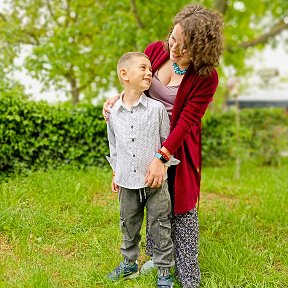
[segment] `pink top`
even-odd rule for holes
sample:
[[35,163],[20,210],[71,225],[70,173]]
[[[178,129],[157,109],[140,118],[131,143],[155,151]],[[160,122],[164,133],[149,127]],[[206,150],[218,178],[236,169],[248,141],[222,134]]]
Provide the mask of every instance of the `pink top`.
[[175,100],[179,85],[175,86],[171,86],[165,85],[161,82],[156,74],[158,74],[158,70],[153,76],[151,85],[149,89],[149,93],[150,97],[163,103],[168,113],[171,122],[171,120],[172,112]]

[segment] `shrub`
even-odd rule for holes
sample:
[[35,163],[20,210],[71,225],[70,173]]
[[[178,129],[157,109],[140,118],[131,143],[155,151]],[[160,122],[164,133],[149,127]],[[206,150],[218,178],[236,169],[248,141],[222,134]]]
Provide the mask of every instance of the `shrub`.
[[[230,111],[219,115],[211,115],[203,118],[202,143],[202,149],[203,161],[205,165],[221,165],[235,159],[240,152],[242,158],[247,159],[253,159],[261,164],[268,165],[278,165],[281,151],[288,148],[288,139],[287,135],[288,129],[288,118],[283,109],[242,109],[239,114],[240,122],[238,129],[237,126],[235,111]],[[239,136],[239,140],[237,143],[237,132]]]
[[67,164],[74,164],[81,167],[98,165],[102,165],[106,162],[104,155],[108,153],[108,148],[106,138],[106,124],[101,115],[101,108],[89,104],[75,107],[60,105],[52,106],[44,102],[38,102],[22,100],[15,96],[10,96],[0,97],[0,139],[1,143],[0,154],[0,171],[7,173],[21,171],[25,169],[45,169],[49,167],[55,167]]

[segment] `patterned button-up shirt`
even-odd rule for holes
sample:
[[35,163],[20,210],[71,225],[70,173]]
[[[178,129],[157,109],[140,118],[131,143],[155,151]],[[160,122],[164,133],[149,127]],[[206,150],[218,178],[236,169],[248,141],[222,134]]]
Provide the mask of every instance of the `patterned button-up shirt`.
[[107,127],[110,152],[110,158],[106,157],[115,173],[115,183],[120,186],[131,189],[136,189],[145,187],[145,176],[149,165],[153,159],[155,154],[169,135],[170,126],[169,119],[166,109],[163,104],[142,94],[137,104],[128,109],[122,101],[122,97],[119,99],[111,110]]

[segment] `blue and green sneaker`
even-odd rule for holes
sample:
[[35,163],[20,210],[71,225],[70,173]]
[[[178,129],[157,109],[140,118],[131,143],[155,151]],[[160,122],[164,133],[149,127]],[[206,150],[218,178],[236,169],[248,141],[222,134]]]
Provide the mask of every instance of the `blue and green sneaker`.
[[131,263],[126,263],[126,261],[122,261],[119,265],[118,267],[117,267],[111,272],[107,275],[107,278],[112,281],[114,281],[118,280],[122,278],[127,279],[131,279],[135,278],[140,275],[139,274],[138,270],[138,266],[137,262]]

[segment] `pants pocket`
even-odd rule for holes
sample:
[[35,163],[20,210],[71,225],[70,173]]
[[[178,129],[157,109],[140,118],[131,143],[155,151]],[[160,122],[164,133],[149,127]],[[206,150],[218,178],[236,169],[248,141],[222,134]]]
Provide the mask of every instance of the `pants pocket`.
[[124,218],[122,216],[120,219],[120,228],[123,235],[123,239],[126,240],[131,240],[131,236],[128,229]]
[[165,218],[160,218],[158,219],[159,227],[159,235],[160,239],[159,244],[160,242],[160,247],[163,248],[169,245],[169,244],[172,240],[171,239],[171,224],[169,219]]

